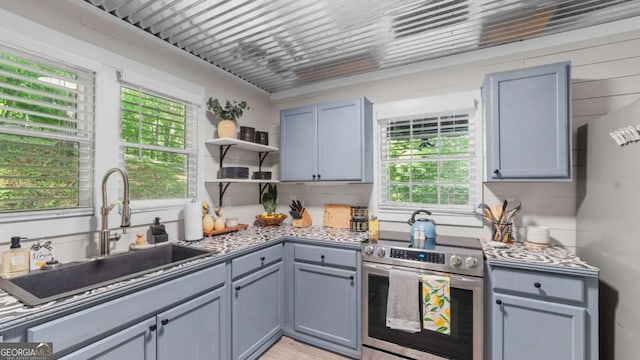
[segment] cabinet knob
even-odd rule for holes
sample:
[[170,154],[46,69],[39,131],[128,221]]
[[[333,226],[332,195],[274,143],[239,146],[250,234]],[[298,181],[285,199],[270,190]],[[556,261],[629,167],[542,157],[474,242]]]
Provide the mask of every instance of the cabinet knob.
[[264,265],[265,259],[264,255],[263,257],[260,257],[261,265]]
[[353,287],[354,283],[354,276],[349,276],[350,282],[351,280],[351,284]]
[[500,170],[498,169],[496,169],[493,171],[495,175],[499,175],[500,174]]
[[318,180],[320,180],[321,176],[319,173],[317,176]]
[[161,324],[163,325],[167,325],[169,323],[169,319],[168,319],[164,318],[166,319],[161,320]]
[[502,301],[498,299],[497,301],[496,299],[496,304],[498,305],[502,305],[503,302]]
[[325,259],[325,255],[321,255],[321,260],[323,263]]
[[149,326],[149,330],[152,331],[156,331],[157,327],[158,326],[154,324],[154,325]]
[[539,289],[540,287],[541,289],[541,284],[539,282],[535,282],[534,285],[534,287]]
[[240,286],[236,286],[235,289],[235,297],[237,298],[239,294],[239,290],[242,288]]
[[314,173],[312,176],[313,180],[316,180],[316,176]]

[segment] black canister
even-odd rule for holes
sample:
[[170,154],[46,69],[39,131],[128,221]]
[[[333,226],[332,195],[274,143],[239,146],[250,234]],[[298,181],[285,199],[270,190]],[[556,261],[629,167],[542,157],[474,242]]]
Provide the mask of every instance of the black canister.
[[356,217],[363,218],[368,218],[368,210],[367,206],[351,206],[351,216],[352,218]]
[[367,232],[369,228],[369,221],[367,217],[352,217],[350,221],[350,230],[354,232]]
[[255,142],[264,145],[269,145],[268,132],[260,131],[256,131],[255,134]]
[[255,136],[255,128],[251,127],[240,126],[240,139],[244,141],[253,142],[254,142]]

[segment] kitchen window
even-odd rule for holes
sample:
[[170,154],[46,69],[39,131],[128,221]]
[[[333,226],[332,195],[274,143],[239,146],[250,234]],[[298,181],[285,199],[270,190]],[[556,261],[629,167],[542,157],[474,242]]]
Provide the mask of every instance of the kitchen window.
[[481,166],[482,162],[482,147],[480,127],[479,92],[447,95],[378,105],[375,110],[378,123],[378,194],[378,210],[383,220],[406,220],[407,215],[418,209],[426,209],[433,212],[437,223],[457,225],[475,225],[474,207],[482,200]]
[[130,195],[132,200],[153,200],[182,199],[196,196],[196,140],[196,105],[134,85],[121,82],[121,107],[120,112],[121,158],[129,176],[130,186]]
[[94,127],[94,73],[59,61],[0,46],[0,213],[3,217],[20,215],[32,218],[65,214],[93,214]]

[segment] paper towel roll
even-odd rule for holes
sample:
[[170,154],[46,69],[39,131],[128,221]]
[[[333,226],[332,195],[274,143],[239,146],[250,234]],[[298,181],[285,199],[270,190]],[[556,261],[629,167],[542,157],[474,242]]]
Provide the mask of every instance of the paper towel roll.
[[185,241],[194,241],[203,239],[203,231],[202,212],[201,203],[197,201],[192,203],[192,200],[186,200],[184,207],[184,217]]

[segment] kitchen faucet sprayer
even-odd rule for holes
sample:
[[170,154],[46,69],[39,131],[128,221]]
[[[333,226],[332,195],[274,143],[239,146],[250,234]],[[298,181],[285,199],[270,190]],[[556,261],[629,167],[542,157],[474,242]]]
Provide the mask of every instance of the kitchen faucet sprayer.
[[[126,233],[126,228],[130,226],[130,211],[129,188],[129,182],[127,173],[123,170],[119,168],[111,168],[104,174],[102,181],[102,190],[101,225],[99,250],[100,252],[99,256],[105,256],[110,254],[110,241],[116,241],[120,239],[120,235],[118,234],[110,235],[110,231],[108,227],[108,214],[116,205],[120,203],[122,204],[121,217],[121,226],[123,233]],[[106,186],[108,178],[117,171],[122,176],[124,185],[122,202],[116,201],[107,206],[107,190]]]

